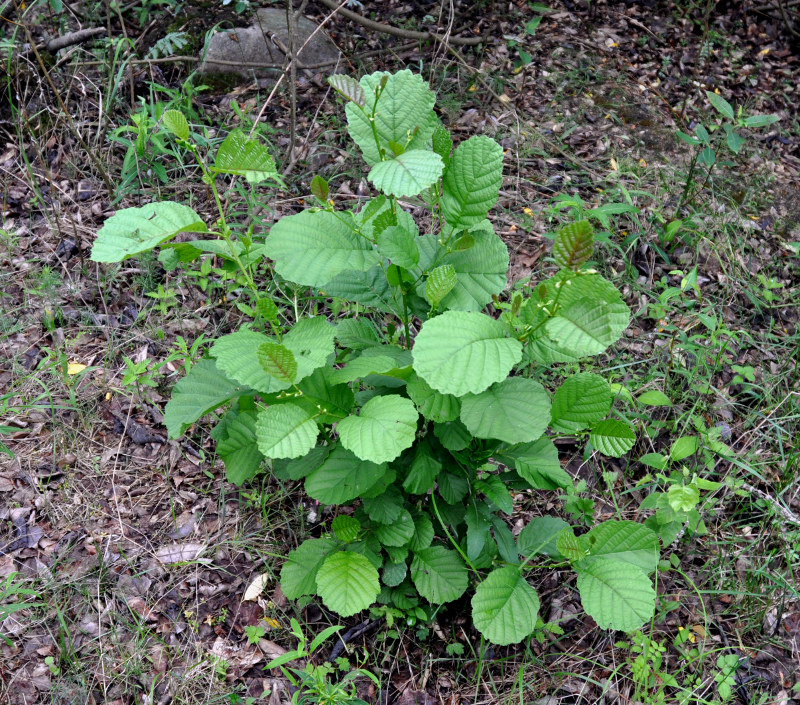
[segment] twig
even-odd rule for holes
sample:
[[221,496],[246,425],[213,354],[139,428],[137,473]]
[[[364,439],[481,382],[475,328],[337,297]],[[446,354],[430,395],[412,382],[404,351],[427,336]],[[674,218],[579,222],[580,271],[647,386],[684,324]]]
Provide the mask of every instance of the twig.
[[370,30],[407,39],[428,40],[435,40],[445,45],[450,44],[462,46],[473,46],[486,42],[486,37],[449,37],[430,32],[423,32],[408,30],[377,22],[364,17],[354,12],[340,7],[336,0],[318,0],[329,8],[337,10],[340,15]]
[[107,30],[105,27],[94,27],[75,31],[52,39],[38,46],[37,48],[44,48],[49,52],[54,53],[64,48],[81,43],[95,37],[106,34]]

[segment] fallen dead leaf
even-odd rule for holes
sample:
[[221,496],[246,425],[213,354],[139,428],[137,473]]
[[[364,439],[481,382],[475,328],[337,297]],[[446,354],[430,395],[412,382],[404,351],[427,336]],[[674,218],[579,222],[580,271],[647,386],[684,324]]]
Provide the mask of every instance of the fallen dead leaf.
[[157,559],[163,564],[173,564],[195,560],[205,547],[205,544],[199,543],[188,543],[182,544],[174,543],[161,547],[155,554]]

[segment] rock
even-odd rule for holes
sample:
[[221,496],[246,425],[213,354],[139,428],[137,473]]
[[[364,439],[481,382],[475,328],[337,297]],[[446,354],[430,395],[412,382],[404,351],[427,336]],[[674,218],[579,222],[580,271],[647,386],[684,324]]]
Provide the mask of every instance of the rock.
[[[200,74],[232,74],[247,78],[277,78],[281,69],[257,67],[264,64],[282,65],[285,55],[280,47],[289,47],[286,11],[281,8],[262,8],[257,10],[253,23],[250,27],[217,32],[211,37],[199,68]],[[299,64],[312,67],[321,63],[330,62],[329,72],[341,55],[338,50],[324,30],[319,30],[299,54]],[[318,27],[314,22],[302,16],[297,19],[295,48],[299,49]]]

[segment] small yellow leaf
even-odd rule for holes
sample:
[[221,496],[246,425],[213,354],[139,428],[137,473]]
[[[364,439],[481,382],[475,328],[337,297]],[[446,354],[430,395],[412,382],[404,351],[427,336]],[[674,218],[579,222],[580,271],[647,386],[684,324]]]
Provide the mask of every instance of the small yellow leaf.
[[645,159],[641,158],[640,159],[638,163],[640,167],[647,167],[647,163]]
[[67,369],[67,375],[73,376],[78,374],[87,368],[87,365],[79,363],[69,363]]
[[613,171],[619,171],[618,164],[615,158],[611,158],[610,163],[612,172]]
[[473,85],[468,88],[469,92],[474,92],[476,91],[476,87],[477,86]]
[[105,396],[105,401],[110,401],[111,399],[111,393],[109,392],[107,392]]
[[764,56],[770,52],[770,48],[766,48],[758,52],[758,56]]
[[271,617],[264,617],[263,620],[267,625],[274,629],[279,628],[281,623],[277,620]]
[[697,624],[692,627],[692,631],[702,638],[706,638],[707,634],[706,630],[703,625],[702,625]]
[[533,213],[532,209],[531,209],[527,207],[523,208],[523,213],[532,217]]

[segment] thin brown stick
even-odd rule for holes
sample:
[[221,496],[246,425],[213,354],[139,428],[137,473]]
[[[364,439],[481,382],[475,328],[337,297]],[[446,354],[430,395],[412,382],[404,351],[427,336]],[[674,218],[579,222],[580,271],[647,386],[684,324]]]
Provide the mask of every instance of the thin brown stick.
[[84,42],[95,37],[103,35],[107,33],[107,28],[103,27],[87,28],[56,37],[38,46],[38,48],[45,49],[49,52],[53,53],[70,46]]
[[446,45],[448,43],[460,46],[473,46],[486,42],[486,37],[449,37],[430,32],[422,32],[403,29],[386,24],[373,21],[349,10],[343,8],[334,0],[318,0],[331,9],[337,10],[340,15],[370,30],[407,39],[415,39],[424,41],[434,40]]

